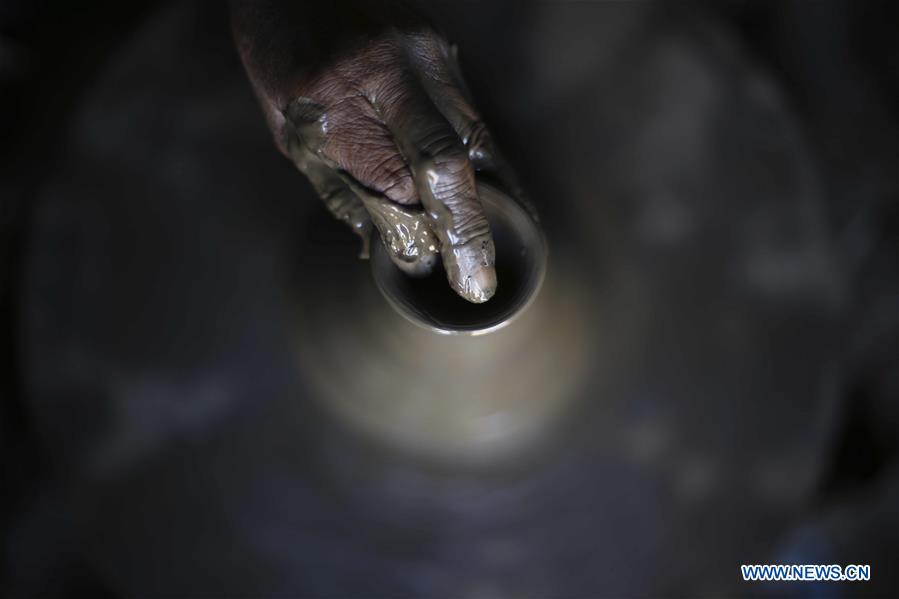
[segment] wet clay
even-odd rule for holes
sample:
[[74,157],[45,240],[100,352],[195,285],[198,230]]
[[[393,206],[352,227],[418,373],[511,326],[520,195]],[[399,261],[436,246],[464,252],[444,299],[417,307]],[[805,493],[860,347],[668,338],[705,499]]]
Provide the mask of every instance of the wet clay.
[[413,168],[414,178],[428,182],[420,196],[421,202],[434,224],[434,229],[443,247],[451,249],[442,253],[444,267],[450,283],[462,297],[473,303],[482,303],[490,299],[495,293],[497,286],[495,267],[495,249],[487,219],[481,216],[483,232],[473,236],[461,234],[456,228],[453,215],[447,206],[436,198],[435,190],[444,185],[442,170],[431,158],[415,161]]
[[368,258],[372,223],[378,231],[396,265],[408,274],[417,275],[429,273],[436,263],[440,244],[424,213],[392,202],[381,196],[370,192],[320,153],[328,128],[327,116],[321,107],[305,99],[298,99],[292,103],[285,117],[294,126],[287,128],[286,147],[291,158],[298,169],[306,175],[333,215],[350,226],[363,239],[363,247],[359,257]]
[[451,249],[442,253],[444,267],[450,284],[460,296],[472,303],[482,303],[490,299],[496,291],[495,250],[488,224],[484,223],[483,230],[474,235],[460,233],[455,226],[450,209],[436,198],[434,191],[444,184],[442,167],[429,158],[418,158],[413,161],[412,169],[416,180],[427,182],[420,197],[424,210],[403,206],[369,190],[322,154],[321,149],[328,131],[327,115],[321,105],[301,97],[290,104],[284,116],[290,124],[285,142],[289,154],[297,168],[307,176],[334,216],[349,225],[363,240],[362,258],[368,258],[372,223],[378,231],[394,263],[409,275],[425,275],[431,273],[443,248]]

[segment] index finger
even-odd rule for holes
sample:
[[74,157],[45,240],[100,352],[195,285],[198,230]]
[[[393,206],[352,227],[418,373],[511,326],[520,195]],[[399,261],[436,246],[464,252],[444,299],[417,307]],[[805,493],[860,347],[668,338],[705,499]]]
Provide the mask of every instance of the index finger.
[[393,81],[372,99],[380,107],[384,121],[395,137],[397,144],[410,166],[422,206],[430,216],[441,245],[441,254],[449,282],[456,292],[468,301],[479,304],[488,300],[495,294],[497,283],[495,267],[495,248],[489,225],[477,194],[475,172],[469,160],[467,150],[451,124],[433,103],[417,79],[407,75],[400,81]]

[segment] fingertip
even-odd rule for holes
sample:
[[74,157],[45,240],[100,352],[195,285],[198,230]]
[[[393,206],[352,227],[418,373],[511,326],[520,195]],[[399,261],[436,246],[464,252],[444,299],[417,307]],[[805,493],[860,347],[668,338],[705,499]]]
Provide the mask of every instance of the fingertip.
[[415,181],[409,172],[400,175],[395,181],[385,188],[384,195],[392,201],[402,205],[410,205],[418,202],[418,195]]
[[472,303],[484,303],[494,296],[498,286],[498,280],[495,267],[495,256],[492,238],[486,235],[459,246],[450,249],[444,253],[444,263],[449,281],[454,290],[463,298]]
[[497,278],[494,266],[483,266],[477,268],[472,274],[468,275],[464,298],[473,303],[484,303],[493,297],[497,288]]

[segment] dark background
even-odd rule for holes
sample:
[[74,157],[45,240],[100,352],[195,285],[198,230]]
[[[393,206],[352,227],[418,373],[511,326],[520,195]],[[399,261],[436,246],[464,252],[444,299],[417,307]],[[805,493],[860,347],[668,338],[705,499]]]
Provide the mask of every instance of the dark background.
[[[563,426],[535,449],[490,465],[445,464],[386,448],[347,429],[319,408],[293,361],[294,335],[328,335],[285,323],[304,295],[304,276],[333,277],[333,304],[354,309],[345,281],[367,281],[366,267],[354,260],[355,240],[327,217],[301,176],[275,152],[231,44],[226,8],[215,3],[106,3],[6,2],[0,8],[0,76],[2,144],[0,290],[4,351],[0,412],[0,589],[9,596],[573,596],[656,596],[737,595],[896,596],[899,547],[899,310],[899,205],[897,201],[899,74],[895,2],[430,2],[426,11],[460,45],[463,67],[479,105],[544,218],[555,260],[577,274],[595,315],[583,328],[601,349],[589,356],[598,375],[583,384]],[[871,563],[870,583],[749,584],[739,579],[739,563]]]

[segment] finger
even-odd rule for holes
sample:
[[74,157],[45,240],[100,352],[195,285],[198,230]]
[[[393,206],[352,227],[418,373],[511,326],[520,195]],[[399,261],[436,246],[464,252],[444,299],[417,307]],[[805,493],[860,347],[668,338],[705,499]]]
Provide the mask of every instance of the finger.
[[419,74],[419,80],[428,95],[462,140],[469,152],[469,158],[476,170],[493,170],[495,152],[492,139],[478,112],[474,107],[457,62],[455,48],[436,35],[412,35],[410,39],[410,54]]
[[438,36],[414,36],[411,43],[413,47],[412,56],[418,67],[421,83],[436,106],[451,124],[466,146],[470,160],[477,171],[491,174],[530,214],[535,221],[540,221],[535,207],[525,193],[516,174],[497,147],[492,135],[474,106],[459,65],[456,46],[451,46]]
[[489,300],[496,291],[495,250],[489,226],[477,194],[475,174],[462,141],[452,126],[433,103],[414,75],[396,76],[374,94],[374,100],[380,108],[384,121],[394,135],[396,142],[411,168],[421,202],[432,221],[434,229],[441,243],[441,253],[449,282],[456,292],[468,301],[479,303]]
[[[536,219],[536,211],[532,210],[515,173],[510,167],[494,143],[493,137],[469,99],[466,90],[459,85],[454,75],[453,80],[444,79],[454,70],[447,67],[431,68],[430,74],[422,74],[422,84],[434,103],[452,126],[464,143],[468,152],[469,159],[476,171],[490,174],[500,182],[508,193],[525,205]],[[443,73],[440,77],[433,76],[434,73]]]

